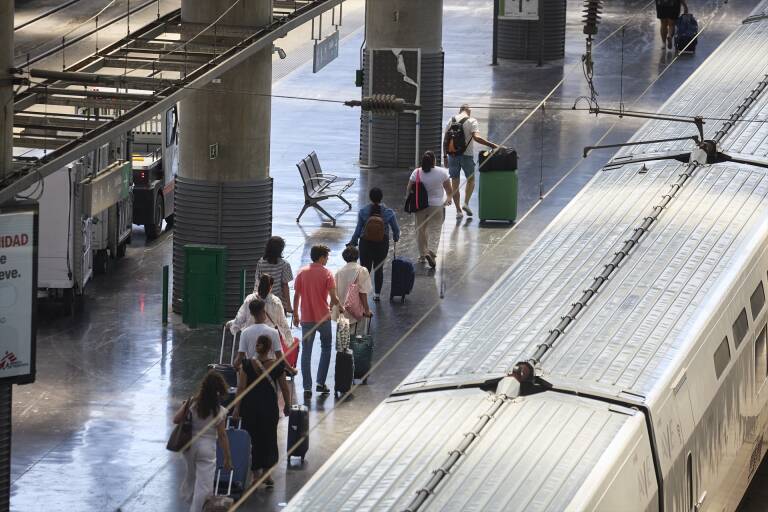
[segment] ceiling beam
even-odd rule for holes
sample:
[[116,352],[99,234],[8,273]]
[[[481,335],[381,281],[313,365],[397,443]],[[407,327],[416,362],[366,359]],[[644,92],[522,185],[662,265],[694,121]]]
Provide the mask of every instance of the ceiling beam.
[[139,89],[157,91],[179,83],[175,80],[117,75],[99,74],[95,73],[52,71],[48,70],[32,69],[29,75],[34,78],[40,78],[61,81],[65,81],[69,83],[79,83],[106,86],[125,89]]
[[46,117],[31,115],[18,115],[14,115],[13,122],[14,127],[21,127],[47,129],[56,129],[60,130],[85,132],[102,126],[106,121],[98,121],[91,119],[86,119],[58,118],[54,115]]

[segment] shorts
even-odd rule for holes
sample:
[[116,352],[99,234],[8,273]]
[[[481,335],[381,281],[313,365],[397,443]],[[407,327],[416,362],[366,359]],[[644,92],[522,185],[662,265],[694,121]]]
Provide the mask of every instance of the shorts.
[[474,156],[465,154],[456,156],[448,155],[448,166],[449,174],[452,179],[459,179],[462,168],[467,179],[473,176],[475,169],[475,165],[473,157]]
[[657,2],[656,7],[657,19],[665,19],[676,20],[679,18],[681,9],[681,4],[678,0],[674,2],[666,3],[664,5],[660,5],[660,2]]

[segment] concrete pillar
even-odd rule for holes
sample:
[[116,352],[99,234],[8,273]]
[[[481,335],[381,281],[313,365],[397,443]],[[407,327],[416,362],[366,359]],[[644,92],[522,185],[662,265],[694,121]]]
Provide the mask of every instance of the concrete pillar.
[[10,172],[12,163],[12,152],[13,144],[12,140],[13,114],[13,89],[11,81],[12,76],[9,70],[13,65],[13,55],[14,49],[13,40],[14,4],[13,0],[0,0],[0,106],[1,110],[0,115],[0,179]]
[[[175,212],[173,310],[181,312],[183,295],[183,246],[187,244],[213,244],[227,246],[227,255],[225,311],[227,315],[233,314],[239,305],[239,276],[242,269],[247,269],[250,286],[256,263],[271,232],[272,212],[272,182],[269,176],[269,165],[272,69],[271,48],[261,51],[201,90],[193,93],[180,102],[180,158],[175,191]],[[272,14],[272,0],[249,0],[238,3],[206,36],[213,37],[239,34],[245,27],[250,32],[271,22]],[[182,23],[193,24],[183,28],[182,33],[192,35],[217,18],[232,4],[231,0],[181,0]],[[216,149],[215,158],[210,152],[213,145]]]
[[561,59],[564,57],[566,24],[566,0],[538,0],[537,13],[539,19],[517,19],[511,16],[504,16],[504,10],[500,12],[501,17],[498,21],[496,40],[498,57],[513,60],[543,62]]
[[[391,117],[363,112],[361,118],[360,160],[362,164],[391,168],[410,168],[420,160],[419,155],[428,149],[441,154],[444,56],[442,49],[442,0],[368,0],[366,16],[366,39],[363,62],[364,75],[362,96],[388,92],[410,100],[415,99],[422,107],[418,114],[406,113]],[[401,49],[405,51],[399,63],[405,67],[405,78],[402,73],[402,66],[398,70],[398,57],[392,49]],[[407,94],[415,94],[416,89],[410,81],[419,85],[417,98],[408,98]],[[407,50],[421,50],[420,60]]]

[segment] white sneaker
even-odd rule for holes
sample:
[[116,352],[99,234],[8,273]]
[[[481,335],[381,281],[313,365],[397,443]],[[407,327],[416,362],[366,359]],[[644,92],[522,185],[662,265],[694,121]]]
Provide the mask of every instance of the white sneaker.
[[373,298],[374,302],[379,302],[380,300],[380,295],[379,293],[375,293]]
[[463,213],[462,211],[458,211],[456,214],[456,219],[462,219],[463,217]]
[[462,208],[467,214],[469,217],[473,216],[473,212],[469,207],[468,205],[464,205]]

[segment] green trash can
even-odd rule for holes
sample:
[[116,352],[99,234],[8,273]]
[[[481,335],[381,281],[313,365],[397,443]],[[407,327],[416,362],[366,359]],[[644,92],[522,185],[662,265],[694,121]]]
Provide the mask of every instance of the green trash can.
[[185,324],[191,327],[195,327],[199,324],[222,324],[224,320],[224,303],[226,250],[225,246],[190,244],[184,246],[185,261],[184,268],[184,287],[182,317]]
[[513,224],[516,220],[517,212],[518,180],[516,172],[517,168],[517,153],[501,147],[492,157],[490,151],[481,151],[479,158],[480,163],[479,172],[479,218],[481,222],[494,221],[506,221]]

